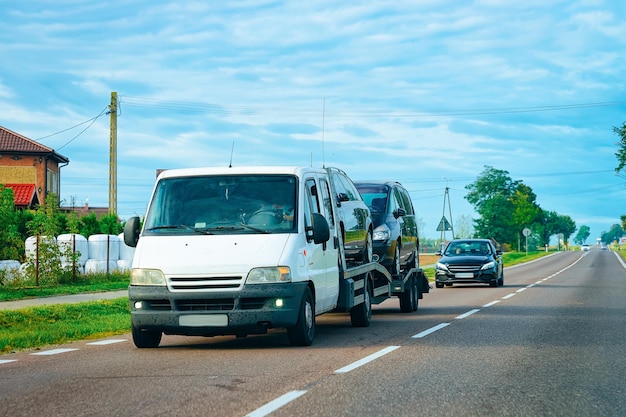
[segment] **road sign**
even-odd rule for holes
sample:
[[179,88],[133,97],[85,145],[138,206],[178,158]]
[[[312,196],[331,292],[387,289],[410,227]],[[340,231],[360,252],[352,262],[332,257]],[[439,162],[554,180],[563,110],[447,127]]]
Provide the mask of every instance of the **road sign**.
[[436,230],[439,231],[450,231],[453,229],[452,228],[445,216],[443,216]]
[[524,228],[522,232],[524,236],[528,237],[531,233],[531,230],[528,228]]

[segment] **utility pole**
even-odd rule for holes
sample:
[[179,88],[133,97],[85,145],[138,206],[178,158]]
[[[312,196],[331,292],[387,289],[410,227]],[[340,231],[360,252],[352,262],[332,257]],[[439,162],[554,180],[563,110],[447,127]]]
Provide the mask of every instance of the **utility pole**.
[[117,215],[117,111],[118,105],[117,96],[117,92],[111,92],[111,103],[109,107],[110,119],[110,161],[109,184],[109,202],[108,211],[109,215]]
[[[452,222],[452,215],[450,201],[449,192],[449,188],[447,184],[448,180],[444,177],[446,181],[446,185],[444,194],[442,218],[437,228],[437,230],[441,232],[440,238],[440,242],[444,242],[445,236],[445,231],[451,231],[453,240],[455,237]],[[450,221],[445,217],[446,203],[448,205]]]

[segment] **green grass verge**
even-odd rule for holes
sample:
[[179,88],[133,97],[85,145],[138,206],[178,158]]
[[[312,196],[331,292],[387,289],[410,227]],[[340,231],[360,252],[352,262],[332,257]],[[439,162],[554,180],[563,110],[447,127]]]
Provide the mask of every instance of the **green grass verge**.
[[130,332],[130,311],[127,297],[118,299],[97,301],[75,304],[52,305],[40,307],[33,307],[17,310],[0,310],[0,354],[50,345],[65,343],[77,340],[101,338]]

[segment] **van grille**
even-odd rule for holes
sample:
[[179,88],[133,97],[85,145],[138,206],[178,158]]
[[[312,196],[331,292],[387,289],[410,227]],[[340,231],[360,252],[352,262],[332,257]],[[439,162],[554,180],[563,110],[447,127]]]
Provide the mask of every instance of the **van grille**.
[[214,277],[170,277],[167,279],[168,287],[171,291],[188,291],[209,290],[238,289],[242,285],[243,277],[239,276],[216,276]]
[[177,310],[182,311],[229,311],[234,309],[234,299],[195,299],[187,300],[181,299],[176,301]]

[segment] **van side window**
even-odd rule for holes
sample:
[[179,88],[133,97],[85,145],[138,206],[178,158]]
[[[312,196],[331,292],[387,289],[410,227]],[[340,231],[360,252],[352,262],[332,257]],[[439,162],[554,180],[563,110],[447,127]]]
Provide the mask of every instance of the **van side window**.
[[329,224],[332,226],[335,224],[334,219],[331,201],[329,183],[324,179],[320,180],[321,186],[320,185],[321,190],[323,205],[326,213],[325,217],[329,220]]
[[319,198],[316,184],[314,179],[311,178],[306,180],[307,195],[309,200],[311,211],[315,213],[321,213],[320,210]]
[[360,195],[350,180],[346,178],[343,174],[339,173],[335,173],[332,177],[337,193],[343,193],[348,196],[350,201],[360,200]]

